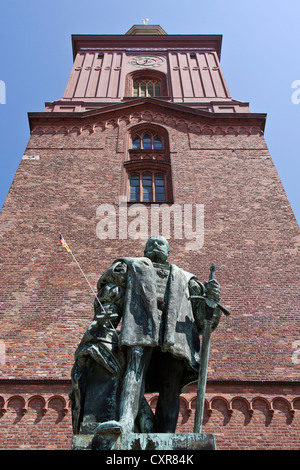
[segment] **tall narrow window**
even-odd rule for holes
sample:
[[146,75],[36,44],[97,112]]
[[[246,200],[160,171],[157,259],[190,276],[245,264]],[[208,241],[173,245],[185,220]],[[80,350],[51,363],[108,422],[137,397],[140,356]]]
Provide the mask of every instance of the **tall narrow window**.
[[155,85],[155,96],[160,96],[161,94],[161,86],[159,82],[156,82]]
[[143,174],[142,178],[143,194],[143,202],[152,202],[153,198],[152,197],[152,174],[150,173],[148,174]]
[[155,136],[153,142],[153,146],[155,150],[160,150],[164,147],[162,147],[162,143],[161,139],[157,136]]
[[165,188],[164,175],[155,175],[155,201],[158,202],[165,202]]
[[144,82],[143,81],[140,85],[140,95],[141,97],[145,97],[146,95],[146,83]]
[[151,135],[149,134],[144,134],[143,139],[143,149],[151,149],[152,147],[152,142]]
[[154,83],[150,82],[148,84],[148,94],[149,96],[153,96],[154,95],[153,84]]
[[141,142],[139,137],[138,136],[134,138],[132,142],[132,149],[140,149],[141,147]]
[[136,81],[133,85],[133,95],[134,97],[138,97],[139,95],[139,83],[137,82]]
[[139,202],[140,198],[140,179],[139,174],[135,174],[130,176],[130,201],[133,202]]

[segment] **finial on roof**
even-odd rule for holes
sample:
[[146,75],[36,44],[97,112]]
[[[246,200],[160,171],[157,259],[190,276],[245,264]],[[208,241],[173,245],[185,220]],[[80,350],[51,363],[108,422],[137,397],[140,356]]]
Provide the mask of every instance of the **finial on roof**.
[[146,19],[142,19],[142,21],[144,25],[148,25],[149,20],[147,17]]

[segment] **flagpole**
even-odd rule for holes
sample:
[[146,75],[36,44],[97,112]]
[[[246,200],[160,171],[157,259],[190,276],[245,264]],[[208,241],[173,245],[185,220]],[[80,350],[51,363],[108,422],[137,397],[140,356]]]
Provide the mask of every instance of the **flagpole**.
[[[80,265],[72,251],[69,246],[65,241],[63,237],[60,232],[60,239],[61,243],[71,254],[73,258],[81,272],[88,284],[93,294],[97,300],[104,314],[108,314],[107,313],[104,308],[98,297],[90,283],[82,269]],[[108,320],[113,329],[116,331],[116,329],[113,325],[110,319],[108,317]]]
[[71,249],[70,248],[70,252],[77,265],[80,270],[82,274],[86,280],[91,290],[98,302],[103,311],[106,313],[104,308],[102,304],[99,300],[96,293],[95,292],[90,283],[85,274],[81,268],[76,258]]

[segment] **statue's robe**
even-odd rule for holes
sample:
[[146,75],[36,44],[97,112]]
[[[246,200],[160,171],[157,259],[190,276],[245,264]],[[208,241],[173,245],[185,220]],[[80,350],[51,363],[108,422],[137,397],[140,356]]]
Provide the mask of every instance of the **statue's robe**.
[[164,315],[160,317],[161,313],[157,307],[157,297],[154,265],[151,260],[145,257],[139,258],[119,258],[113,264],[103,275],[99,280],[98,285],[99,292],[108,281],[118,283],[117,269],[121,262],[126,264],[126,285],[122,311],[122,320],[119,341],[120,348],[137,346],[155,348],[154,358],[151,363],[146,382],[146,391],[151,392],[157,391],[155,367],[161,353],[167,353],[171,356],[185,361],[186,365],[184,376],[182,380],[182,387],[196,380],[199,363],[200,342],[199,335],[194,316],[192,303],[189,299],[190,295],[190,281],[197,278],[193,275],[174,265],[170,265],[170,271],[164,299],[165,303]]

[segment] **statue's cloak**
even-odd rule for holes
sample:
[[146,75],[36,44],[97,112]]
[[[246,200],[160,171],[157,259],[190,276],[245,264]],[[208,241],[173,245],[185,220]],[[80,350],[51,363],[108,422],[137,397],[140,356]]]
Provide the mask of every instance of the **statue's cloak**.
[[[165,295],[165,307],[164,318],[162,327],[157,306],[157,298],[154,266],[151,260],[145,257],[139,258],[118,258],[99,280],[98,291],[112,276],[116,282],[116,268],[118,264],[125,263],[127,267],[126,280],[126,286],[122,314],[122,319],[119,343],[121,348],[125,346],[132,347],[139,346],[156,348],[156,351],[168,353],[172,356],[185,361],[187,366],[183,385],[196,380],[199,363],[200,340],[193,313],[192,304],[190,300],[189,283],[195,276],[174,265],[170,265],[170,272]],[[150,386],[149,391],[157,388]],[[155,370],[153,370],[153,380],[155,376]]]

